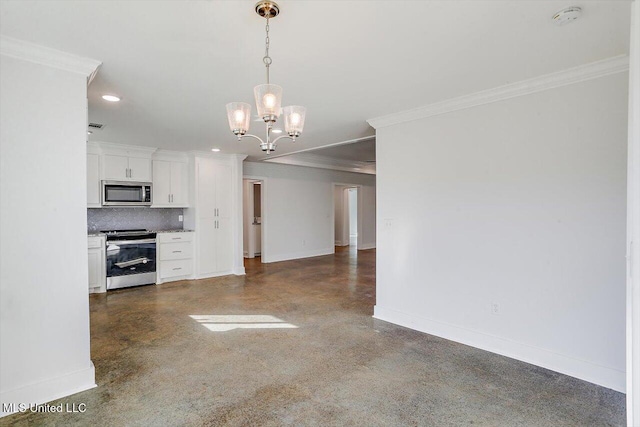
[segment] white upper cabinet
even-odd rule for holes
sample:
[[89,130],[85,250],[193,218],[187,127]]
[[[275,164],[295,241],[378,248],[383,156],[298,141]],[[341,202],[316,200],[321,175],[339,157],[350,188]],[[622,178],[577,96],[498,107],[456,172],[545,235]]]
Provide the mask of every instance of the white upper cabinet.
[[100,155],[92,153],[87,153],[87,207],[93,207],[91,208],[101,207],[101,201],[100,197],[101,193],[100,182]]
[[188,195],[187,174],[187,164],[180,162],[171,162],[171,178],[172,202],[174,205],[186,207],[189,199]]
[[122,155],[105,154],[103,157],[103,176],[104,180],[130,181],[151,182],[151,159],[138,157],[133,157]]
[[132,181],[150,182],[152,181],[152,172],[151,163],[150,159],[146,158],[132,157],[128,157],[129,171],[129,179],[134,180]]
[[153,160],[153,207],[187,207],[189,198],[187,184],[187,163],[178,161],[160,160]]

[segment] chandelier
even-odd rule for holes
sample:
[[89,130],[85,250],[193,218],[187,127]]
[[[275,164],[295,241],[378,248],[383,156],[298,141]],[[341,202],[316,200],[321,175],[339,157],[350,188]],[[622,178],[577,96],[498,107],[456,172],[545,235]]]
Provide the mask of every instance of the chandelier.
[[[255,5],[255,12],[266,19],[265,54],[263,58],[263,62],[266,68],[266,84],[257,85],[254,89],[254,93],[258,116],[266,123],[266,139],[247,133],[251,117],[251,105],[243,102],[233,102],[226,105],[227,113],[230,129],[237,137],[239,141],[244,137],[251,137],[260,141],[260,148],[268,154],[276,149],[276,142],[283,138],[290,139],[295,142],[302,132],[304,125],[306,109],[301,106],[288,106],[281,109],[282,93],[282,87],[270,83],[269,71],[272,60],[269,54],[269,20],[275,17],[280,13],[279,6],[273,1],[262,0]],[[273,126],[281,115],[284,117],[284,125],[286,134],[272,140]]]

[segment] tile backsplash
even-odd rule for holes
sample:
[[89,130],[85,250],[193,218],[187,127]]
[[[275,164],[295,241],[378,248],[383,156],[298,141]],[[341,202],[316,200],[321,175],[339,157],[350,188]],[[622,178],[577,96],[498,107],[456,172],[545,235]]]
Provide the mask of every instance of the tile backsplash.
[[95,209],[91,208],[87,210],[88,232],[95,232],[103,230],[147,229],[150,230],[174,230],[183,228],[183,223],[179,221],[178,215],[183,215],[183,209],[175,208],[99,208]]

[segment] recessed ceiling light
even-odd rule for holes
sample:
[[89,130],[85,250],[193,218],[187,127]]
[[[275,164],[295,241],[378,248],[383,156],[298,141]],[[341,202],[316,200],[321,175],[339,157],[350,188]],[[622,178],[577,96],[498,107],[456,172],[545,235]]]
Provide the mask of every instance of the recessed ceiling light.
[[219,152],[222,150],[219,148],[212,148],[211,151],[215,152]]
[[278,134],[282,133],[282,130],[280,129],[273,129],[272,132],[276,134]]
[[90,135],[94,132],[91,131],[87,131],[87,134]]
[[116,102],[120,101],[120,98],[116,96],[112,95],[103,95],[102,98],[107,101],[112,102]]

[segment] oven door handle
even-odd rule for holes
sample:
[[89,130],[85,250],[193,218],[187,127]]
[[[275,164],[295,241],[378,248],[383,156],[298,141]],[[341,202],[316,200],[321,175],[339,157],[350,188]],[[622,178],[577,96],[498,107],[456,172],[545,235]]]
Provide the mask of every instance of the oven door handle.
[[143,239],[139,240],[122,240],[106,241],[107,246],[111,244],[120,245],[130,244],[145,243],[156,243],[156,239]]

